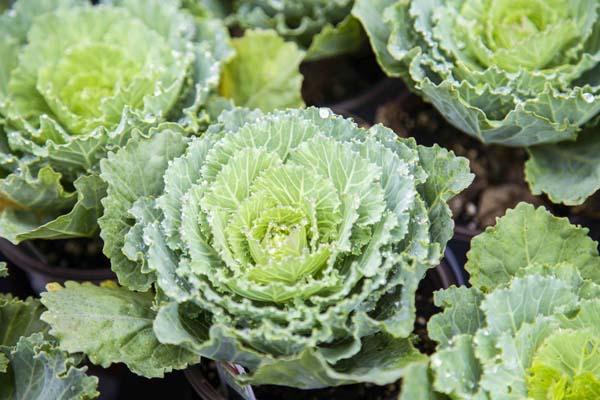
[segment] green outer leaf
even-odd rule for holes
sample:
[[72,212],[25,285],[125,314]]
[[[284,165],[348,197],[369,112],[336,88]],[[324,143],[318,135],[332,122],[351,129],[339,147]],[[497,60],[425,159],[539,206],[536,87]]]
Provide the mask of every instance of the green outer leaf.
[[39,300],[29,298],[23,301],[6,294],[0,294],[0,398],[21,400],[88,399],[94,398],[97,394],[95,390],[97,383],[97,378],[84,376],[85,369],[75,369],[76,361],[65,353],[57,350],[52,341],[45,337],[49,326],[39,319],[44,309]]
[[473,335],[479,329],[484,326],[485,321],[483,312],[480,309],[480,305],[483,298],[482,294],[476,289],[463,287],[451,287],[445,290],[437,291],[434,294],[434,302],[437,307],[443,307],[444,311],[431,317],[427,326],[429,338],[437,342],[442,348],[448,346],[454,336],[462,334]]
[[[533,359],[528,378],[528,394],[535,399],[550,398],[552,392],[557,391],[557,387],[566,392],[566,399],[579,399],[571,395],[571,391],[583,391],[585,386],[599,394],[600,387],[600,343],[598,339],[598,331],[589,330],[571,331],[559,331],[547,338],[537,351]],[[584,396],[578,398],[583,400]]]
[[286,42],[273,31],[267,30],[250,30],[245,32],[244,37],[232,39],[231,43],[235,50],[235,56],[225,64],[222,71],[219,91],[222,96],[232,99],[236,105],[251,108],[258,108],[264,111],[270,111],[280,108],[304,107],[301,91],[303,77],[299,70],[299,66],[304,57],[304,53],[294,43]]
[[98,378],[85,375],[87,367],[75,368],[76,360],[64,352],[59,350],[45,340],[40,332],[27,337],[21,337],[13,350],[5,353],[10,361],[10,367],[6,374],[0,374],[0,397],[18,400],[80,400],[92,399],[100,395],[97,391]]
[[31,298],[24,300],[16,299],[9,295],[4,294],[0,294],[0,347],[12,347],[16,345],[20,337],[26,336],[40,332],[44,333],[48,328],[46,324],[40,320],[40,316],[44,310],[43,307],[38,300]]
[[6,263],[4,262],[0,262],[0,278],[6,277],[8,276],[8,272]]
[[378,61],[384,71],[391,76],[400,76],[400,71],[405,70],[401,61],[397,60],[389,54],[387,50],[388,40],[392,33],[392,29],[390,25],[383,17],[387,9],[398,1],[396,0],[356,0],[352,12],[353,16],[357,18],[363,26],[374,50]]
[[452,346],[438,351],[432,356],[431,363],[435,370],[434,385],[435,389],[443,393],[449,394],[453,397],[466,399],[471,398],[479,391],[479,383],[482,373],[482,367],[475,354],[472,335],[459,335],[455,338]]
[[309,0],[233,0],[234,12],[229,18],[230,24],[237,24],[246,29],[273,29],[287,41],[296,42],[301,48],[309,50],[311,60],[316,60],[327,57],[353,52],[359,49],[364,39],[361,28],[355,21],[351,22],[349,16],[353,0],[319,1]]
[[354,356],[335,365],[331,366],[318,351],[307,349],[301,354],[289,360],[282,359],[263,363],[253,372],[247,381],[256,384],[280,384],[284,381],[286,385],[298,387],[317,388],[364,382],[369,382],[379,385],[383,385],[393,383],[403,376],[406,367],[414,362],[426,360],[426,357],[413,347],[410,339],[396,339],[383,334],[367,336],[363,341],[361,351]]
[[166,124],[150,132],[150,140],[145,140],[141,137],[133,138],[126,146],[115,153],[110,154],[101,163],[101,177],[108,185],[107,196],[101,200],[106,212],[98,221],[101,229],[101,236],[104,241],[104,254],[110,258],[113,271],[117,274],[120,283],[131,289],[144,291],[149,289],[154,279],[153,274],[144,274],[138,264],[132,260],[128,259],[122,251],[125,241],[124,233],[132,226],[129,209],[138,198],[148,196],[156,196],[162,193],[164,183],[162,177],[170,160],[183,153],[187,141],[184,133],[176,125]]
[[158,338],[162,342],[184,347],[204,357],[225,359],[245,365],[256,365],[248,374],[239,378],[245,382],[255,384],[283,384],[289,386],[305,388],[319,388],[351,383],[370,382],[380,385],[392,383],[402,376],[407,365],[416,361],[423,361],[427,358],[414,348],[410,339],[400,338],[396,339],[386,334],[377,334],[364,338],[360,352],[333,365],[328,362],[320,349],[306,349],[302,353],[288,357],[273,358],[267,355],[262,355],[246,347],[238,341],[229,337],[227,333],[231,328],[212,325],[198,317],[193,321],[182,318],[180,314],[183,310],[175,303],[160,309],[154,328]]
[[350,15],[345,18],[342,22],[335,26],[329,24],[324,27],[321,32],[314,36],[306,54],[305,61],[309,61],[323,59],[329,57],[335,56],[342,53],[354,53],[361,49],[364,44],[365,36],[359,21]]
[[472,183],[475,175],[469,172],[469,163],[466,159],[455,156],[453,152],[436,145],[432,147],[418,146],[420,164],[428,175],[426,182],[419,188],[428,210],[429,218],[432,224],[430,231],[431,242],[439,243],[443,250],[453,234],[454,224],[452,218],[452,213],[446,202],[465,189]]
[[188,364],[200,361],[198,357],[180,347],[159,343],[153,331],[152,326],[156,314],[152,309],[153,293],[136,293],[123,288],[113,287],[100,287],[90,284],[80,284],[73,282],[66,282],[65,287],[42,294],[42,301],[48,310],[40,317],[51,326],[50,333],[59,340],[61,349],[71,352],[84,352],[93,363],[108,367],[111,363],[123,362],[135,373],[148,377],[160,377],[174,369],[184,369]]
[[414,362],[406,367],[402,382],[401,392],[397,400],[442,400],[446,398],[443,395],[434,391],[429,366],[429,362],[424,362]]
[[30,225],[27,216],[19,213],[6,213],[6,218],[0,219],[7,224],[10,216],[21,217],[17,223],[20,230],[14,233],[13,239],[13,243],[17,243],[24,240],[41,239],[60,239],[84,237],[91,237],[97,234],[98,230],[98,219],[102,213],[101,199],[105,196],[106,190],[106,185],[97,174],[79,177],[74,183],[78,198],[77,202],[69,213],[61,215],[55,219],[42,225]]
[[506,216],[498,220],[495,227],[490,227],[482,234],[473,239],[465,267],[471,276],[470,281],[473,286],[485,291],[507,284],[515,276],[519,270],[535,263],[554,265],[566,261],[579,269],[583,277],[600,283],[600,259],[596,242],[589,238],[587,229],[571,225],[567,219],[554,217],[542,207],[536,209],[531,205],[522,202],[513,210],[507,211]]
[[528,150],[530,157],[526,164],[525,173],[531,189],[532,193],[537,195],[546,193],[553,203],[563,203],[567,205],[579,205],[600,188],[600,137],[598,129],[590,129],[580,134],[576,142],[544,145],[531,147]]
[[43,167],[37,173],[33,173],[29,168],[26,168],[18,174],[11,174],[7,178],[0,180],[0,210],[13,209],[18,210],[43,211],[60,211],[70,207],[75,203],[76,194],[66,191],[61,182],[62,175],[54,170],[50,167]]

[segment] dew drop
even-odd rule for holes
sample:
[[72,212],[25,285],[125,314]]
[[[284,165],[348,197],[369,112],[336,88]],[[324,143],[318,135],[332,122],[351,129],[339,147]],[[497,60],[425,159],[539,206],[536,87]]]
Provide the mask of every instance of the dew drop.
[[328,109],[322,108],[320,109],[319,110],[319,116],[324,119],[329,117],[330,115],[330,113]]
[[595,96],[593,94],[589,93],[584,93],[582,96],[584,101],[587,103],[593,103],[595,99]]

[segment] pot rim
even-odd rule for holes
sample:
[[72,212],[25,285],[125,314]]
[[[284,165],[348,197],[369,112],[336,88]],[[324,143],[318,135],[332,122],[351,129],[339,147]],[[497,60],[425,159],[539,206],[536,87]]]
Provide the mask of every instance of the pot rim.
[[110,268],[100,268],[84,269],[68,268],[50,265],[42,261],[35,255],[38,251],[31,242],[26,241],[18,245],[15,245],[4,238],[0,238],[0,251],[10,263],[27,272],[40,274],[58,280],[99,281],[116,279],[116,276]]

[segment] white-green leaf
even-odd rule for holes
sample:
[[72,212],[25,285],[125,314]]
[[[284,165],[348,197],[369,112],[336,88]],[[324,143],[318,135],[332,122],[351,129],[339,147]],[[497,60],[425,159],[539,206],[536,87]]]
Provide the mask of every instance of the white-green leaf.
[[71,352],[84,352],[93,363],[107,367],[113,363],[124,362],[133,372],[146,377],[162,377],[164,373],[176,369],[183,369],[190,363],[200,361],[196,356],[180,347],[161,344],[155,336],[152,325],[156,314],[152,308],[153,297],[151,293],[135,293],[123,288],[113,287],[101,287],[90,284],[79,284],[72,282],[67,282],[64,288],[56,288],[42,295],[42,301],[48,310],[41,317],[51,326],[50,333],[59,340],[61,349]]

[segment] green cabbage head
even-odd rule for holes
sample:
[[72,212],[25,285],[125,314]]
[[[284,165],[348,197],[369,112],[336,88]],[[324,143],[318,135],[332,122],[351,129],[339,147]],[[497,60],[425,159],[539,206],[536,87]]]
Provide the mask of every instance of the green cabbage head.
[[196,19],[180,9],[177,1],[114,0],[95,6],[84,0],[19,0],[0,17],[0,235],[15,242],[26,239],[89,236],[97,230],[99,202],[105,188],[97,175],[98,162],[108,148],[126,142],[134,120],[139,126],[152,125],[164,120],[176,120],[190,128],[196,128],[203,117],[199,112],[211,89],[218,85],[220,64],[230,53],[226,30],[218,21]]
[[435,303],[445,310],[431,319],[428,325],[429,335],[440,344],[430,363],[433,374],[433,389],[454,399],[540,399],[586,400],[600,398],[600,260],[596,243],[587,236],[587,229],[570,225],[567,219],[554,217],[544,209],[522,203],[473,240],[466,267],[471,276],[472,288],[456,287],[435,293]]
[[313,60],[356,51],[362,47],[364,34],[359,22],[350,15],[354,0],[233,0],[233,14],[230,18],[244,28],[255,28],[274,29],[284,38],[294,41],[307,50],[307,60]]
[[526,177],[534,194],[547,193],[552,201],[570,205],[579,204],[600,188],[600,178],[596,168],[600,163],[600,136],[596,127],[578,134],[584,125],[598,125],[595,117],[600,110],[600,3],[596,0],[358,0],[352,12],[362,23],[368,33],[379,62],[388,75],[402,77],[411,87],[434,105],[444,117],[458,128],[484,142],[515,146],[530,146]]
[[484,142],[520,146],[557,142],[575,138],[580,127],[600,110],[599,94],[600,28],[599,3],[593,0],[358,0],[352,13],[364,24],[380,63],[389,75],[402,77],[437,108],[447,119],[460,129]]
[[[424,357],[413,348],[410,337],[415,317],[415,292],[426,271],[438,263],[453,226],[447,201],[471,182],[467,161],[441,148],[418,147],[413,140],[398,139],[392,131],[379,125],[367,130],[322,108],[264,113],[242,109],[228,111],[200,138],[186,139],[175,125],[163,125],[147,137],[134,140],[101,162],[102,177],[108,184],[108,195],[103,201],[106,211],[100,222],[106,252],[123,287],[108,288],[68,283],[65,288],[45,294],[43,301],[50,309],[44,316],[64,349],[84,351],[93,361],[105,365],[122,360],[136,372],[147,375],[154,351],[150,345],[134,347],[127,344],[153,332],[156,345],[170,346],[172,364],[194,362],[201,357],[238,363],[249,369],[245,382],[314,388],[359,382],[390,383],[400,378],[407,363]],[[132,354],[123,354],[122,345]]]

